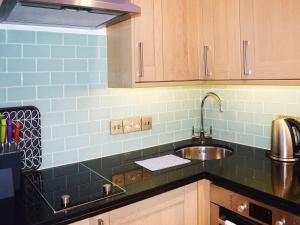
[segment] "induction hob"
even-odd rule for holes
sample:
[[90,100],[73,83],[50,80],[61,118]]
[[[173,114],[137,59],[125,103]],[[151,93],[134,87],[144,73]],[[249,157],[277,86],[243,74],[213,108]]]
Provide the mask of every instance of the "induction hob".
[[[26,175],[27,179],[32,183],[34,187],[46,202],[48,206],[52,209],[54,213],[65,212],[69,210],[89,203],[106,199],[110,197],[125,193],[125,190],[107,179],[83,164],[77,163],[66,166],[51,168],[33,172]],[[106,193],[103,187],[109,187],[110,191]]]

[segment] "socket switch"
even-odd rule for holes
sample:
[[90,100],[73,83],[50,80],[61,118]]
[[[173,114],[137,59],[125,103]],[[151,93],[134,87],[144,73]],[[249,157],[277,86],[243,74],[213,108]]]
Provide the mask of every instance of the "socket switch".
[[142,130],[145,131],[143,130],[148,130],[152,129],[152,116],[143,116],[141,120],[142,122]]
[[124,133],[123,128],[123,121],[121,120],[112,120],[111,123],[111,134],[113,135],[118,134],[122,134]]
[[133,118],[124,119],[123,122],[123,127],[124,133],[129,133],[139,131],[141,131],[141,118],[139,117],[131,117]]

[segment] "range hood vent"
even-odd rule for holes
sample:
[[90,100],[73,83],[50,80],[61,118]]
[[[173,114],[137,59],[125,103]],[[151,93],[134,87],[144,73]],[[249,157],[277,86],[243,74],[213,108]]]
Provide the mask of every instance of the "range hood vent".
[[140,12],[140,7],[128,2],[128,0],[0,0],[0,22],[3,23],[18,24],[41,25],[50,26],[83,28],[92,29],[96,29],[128,19],[133,15]]

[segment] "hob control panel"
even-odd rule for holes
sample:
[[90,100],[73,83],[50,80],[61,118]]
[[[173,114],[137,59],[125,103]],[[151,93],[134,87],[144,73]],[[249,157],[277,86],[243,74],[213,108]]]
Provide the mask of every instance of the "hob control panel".
[[211,186],[211,202],[215,204],[225,208],[229,210],[263,225],[300,225],[300,217],[271,206],[241,195],[220,187],[213,184]]

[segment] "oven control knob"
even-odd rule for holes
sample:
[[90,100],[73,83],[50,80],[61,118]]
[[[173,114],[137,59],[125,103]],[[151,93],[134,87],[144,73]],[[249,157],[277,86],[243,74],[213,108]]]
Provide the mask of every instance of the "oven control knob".
[[109,184],[104,184],[103,187],[103,192],[105,196],[107,196],[111,194],[112,190],[112,185],[108,183]]
[[238,210],[239,213],[242,213],[246,211],[248,207],[249,206],[245,203],[239,205],[237,210]]
[[286,225],[286,220],[284,218],[275,222],[275,225]]
[[62,195],[61,198],[62,204],[64,208],[67,208],[69,206],[70,202],[70,197],[71,199],[70,195]]

